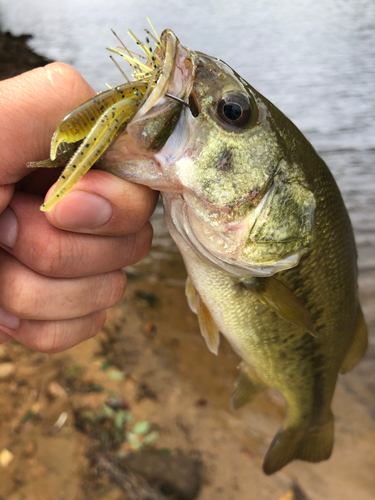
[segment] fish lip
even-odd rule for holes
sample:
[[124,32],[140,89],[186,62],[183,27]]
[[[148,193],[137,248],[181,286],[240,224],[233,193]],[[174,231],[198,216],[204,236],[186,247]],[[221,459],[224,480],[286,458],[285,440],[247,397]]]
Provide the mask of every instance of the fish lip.
[[[160,113],[163,107],[171,104],[171,99],[164,95],[168,93],[181,99],[186,100],[190,93],[195,74],[195,65],[193,51],[183,46],[172,30],[167,29],[162,32],[160,40],[165,53],[165,60],[163,68],[159,76],[155,87],[146,92],[145,96],[139,109],[132,119],[127,129],[131,130],[131,125],[142,119],[147,115],[153,114],[156,112]],[[185,59],[189,59],[191,63],[191,67],[181,67]]]
[[178,39],[174,33],[171,30],[167,29],[162,32],[160,39],[165,52],[165,61],[161,73],[158,78],[156,86],[146,94],[143,101],[143,104],[132,120],[133,122],[142,117],[160,100],[166,92],[165,88],[168,84],[171,77],[175,62]]

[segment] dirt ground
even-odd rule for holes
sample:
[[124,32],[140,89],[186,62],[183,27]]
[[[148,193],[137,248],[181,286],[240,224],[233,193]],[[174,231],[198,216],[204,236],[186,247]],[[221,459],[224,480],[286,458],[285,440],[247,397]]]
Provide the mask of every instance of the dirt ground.
[[[229,410],[229,401],[239,360],[223,338],[217,358],[209,352],[200,333],[195,315],[188,310],[184,290],[186,275],[182,261],[163,224],[162,210],[159,206],[153,218],[156,237],[150,254],[140,264],[127,269],[128,288],[121,302],[109,310],[107,323],[98,336],[63,353],[48,355],[37,353],[15,343],[0,345],[0,447],[0,500],[130,500],[134,499],[263,500],[373,500],[375,496],[375,399],[374,365],[375,347],[371,345],[364,361],[352,372],[339,380],[333,404],[335,419],[335,447],[331,460],[318,464],[295,462],[269,478],[260,471],[263,457],[285,414],[284,403],[277,393],[270,391],[236,413]],[[374,309],[374,297],[363,297],[366,310]],[[373,335],[375,322],[371,320],[370,328]]]

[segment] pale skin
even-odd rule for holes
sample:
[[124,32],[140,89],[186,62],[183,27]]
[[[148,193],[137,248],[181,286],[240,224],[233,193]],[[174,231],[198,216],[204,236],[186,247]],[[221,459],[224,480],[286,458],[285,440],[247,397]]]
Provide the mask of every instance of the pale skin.
[[0,83],[0,133],[1,137],[0,158],[0,343],[16,340],[35,350],[50,353],[62,351],[95,335],[103,326],[107,309],[121,299],[126,287],[126,277],[121,268],[135,263],[145,256],[151,245],[152,229],[148,220],[156,205],[157,193],[144,186],[133,184],[105,172],[92,170],[50,212],[42,213],[39,209],[48,190],[59,174],[53,168],[30,172],[25,163],[48,158],[51,137],[59,122],[69,111],[95,94],[92,88],[73,68],[61,63],[54,63]]

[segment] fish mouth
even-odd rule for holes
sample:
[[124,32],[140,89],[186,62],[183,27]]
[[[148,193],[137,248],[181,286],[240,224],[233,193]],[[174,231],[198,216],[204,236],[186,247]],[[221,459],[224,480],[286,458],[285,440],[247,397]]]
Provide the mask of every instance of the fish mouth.
[[137,112],[128,124],[126,132],[140,149],[152,152],[159,152],[172,133],[181,113],[183,105],[189,106],[188,100],[194,80],[195,66],[193,52],[182,45],[172,30],[167,29],[162,32],[160,39],[161,43],[160,50],[163,54],[164,64],[157,77],[156,85],[151,85],[143,100]]
[[[126,136],[131,147],[139,158],[152,160],[154,154],[161,150],[171,135],[178,121],[190,90],[194,79],[195,67],[192,51],[182,46],[172,30],[164,30],[160,39],[151,24],[156,37],[146,31],[156,42],[156,50],[152,49],[148,37],[145,45],[129,30],[130,35],[147,57],[129,51],[114,32],[121,44],[120,50],[110,47],[109,50],[125,58],[134,70],[134,80],[130,81],[116,62],[127,82],[116,87],[98,94],[73,110],[61,121],[52,138],[51,145],[50,159],[40,162],[30,162],[29,167],[57,167],[66,165],[52,191],[40,210],[48,211],[67,194],[85,173],[95,164],[99,168],[106,170],[104,163],[108,147],[116,144],[122,136]],[[127,174],[121,168],[117,175],[125,178]],[[146,64],[137,59],[133,54],[146,60]],[[139,182],[137,175],[133,181]]]
[[161,45],[160,51],[164,56],[164,64],[160,73],[157,77],[156,87],[150,86],[150,91],[144,96],[144,103],[132,121],[141,118],[165,95],[167,87],[171,78],[175,63],[177,47],[179,40],[171,30],[167,29],[162,32],[160,39]]

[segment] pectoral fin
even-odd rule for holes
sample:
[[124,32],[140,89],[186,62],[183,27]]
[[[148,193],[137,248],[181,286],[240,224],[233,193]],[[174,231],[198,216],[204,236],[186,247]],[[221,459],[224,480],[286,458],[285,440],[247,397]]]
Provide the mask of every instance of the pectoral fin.
[[185,288],[185,292],[187,297],[188,304],[192,312],[196,313],[197,315],[197,310],[195,296],[196,293],[191,281],[189,277],[187,277]]
[[318,337],[309,314],[304,305],[288,287],[273,277],[264,278],[252,277],[241,281],[244,287],[252,292],[262,303],[266,305],[279,316],[289,322],[301,328],[314,337]]
[[185,288],[185,291],[190,309],[196,314],[197,314],[201,333],[205,340],[208,348],[211,352],[217,355],[220,341],[220,334],[215,322],[210,312],[195,289],[189,277],[187,277]]
[[259,379],[259,378],[253,369],[243,362],[240,365],[240,373],[234,384],[235,388],[232,394],[230,404],[232,410],[236,410],[250,402],[260,393],[269,388]]

